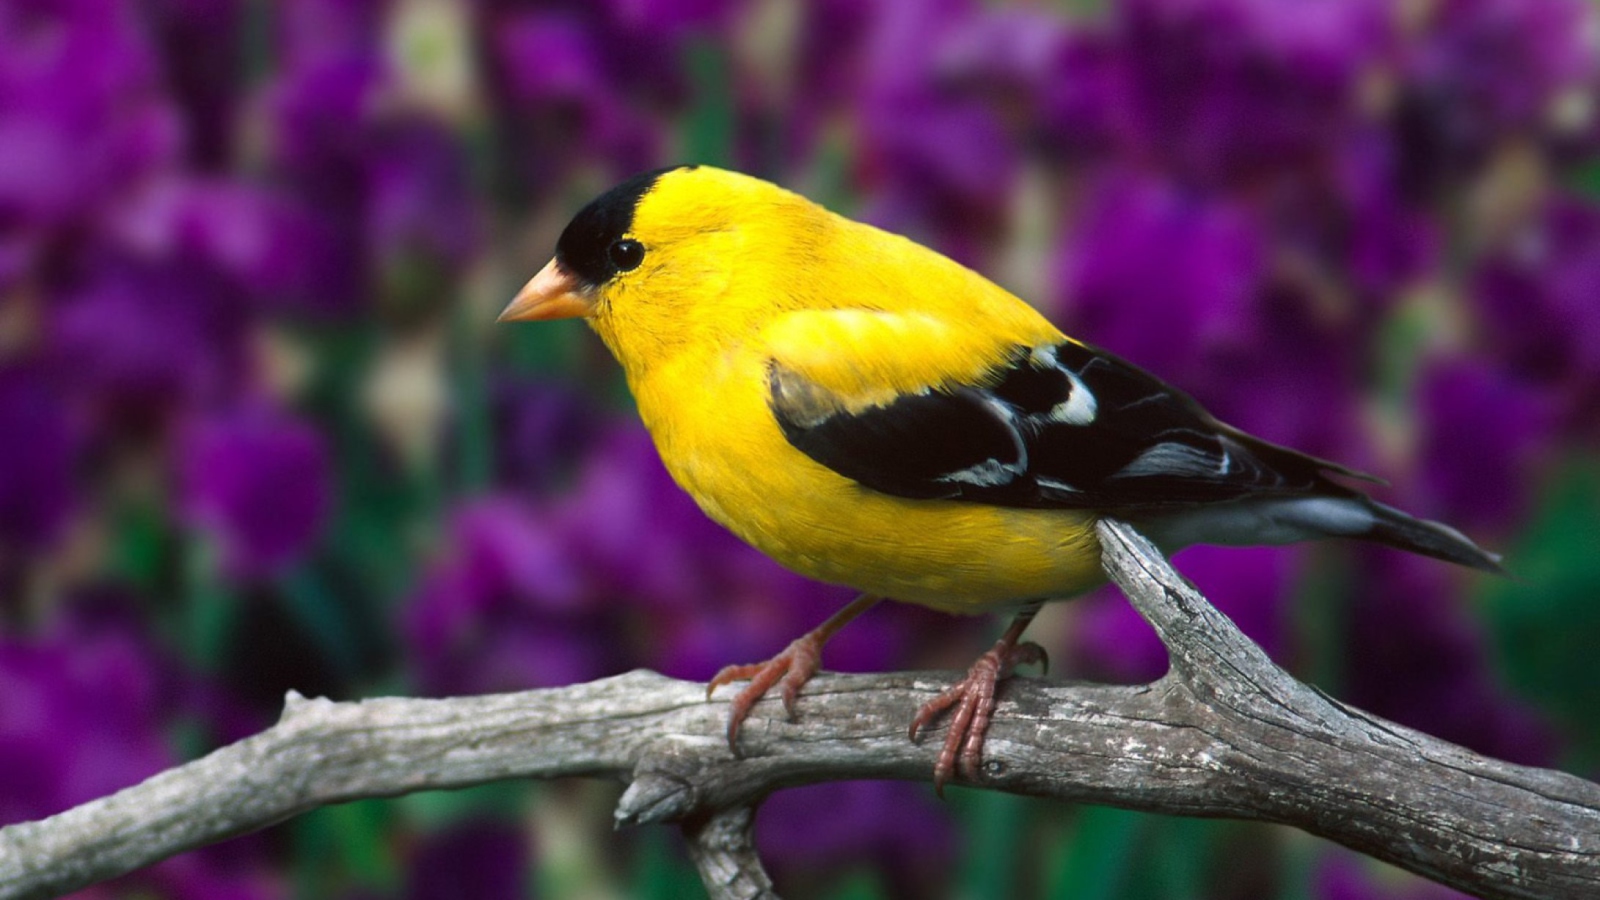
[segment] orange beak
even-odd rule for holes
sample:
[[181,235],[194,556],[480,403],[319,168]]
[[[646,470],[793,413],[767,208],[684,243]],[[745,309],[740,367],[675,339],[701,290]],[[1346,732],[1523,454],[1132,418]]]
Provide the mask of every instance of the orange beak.
[[592,299],[585,296],[576,278],[562,269],[556,260],[552,259],[531,279],[527,282],[499,316],[497,322],[537,321],[587,316],[593,313],[595,305]]

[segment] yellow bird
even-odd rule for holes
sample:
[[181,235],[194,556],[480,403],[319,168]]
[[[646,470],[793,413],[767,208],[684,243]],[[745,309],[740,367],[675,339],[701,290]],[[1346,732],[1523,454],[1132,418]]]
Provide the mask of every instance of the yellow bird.
[[739,727],[757,701],[779,681],[790,714],[800,687],[818,670],[822,645],[838,628],[884,597],[960,614],[1016,609],[1010,628],[959,683],[923,708],[911,724],[911,738],[949,708],[956,710],[934,774],[940,788],[956,772],[975,779],[998,682],[1018,664],[1043,661],[1043,650],[1019,638],[1041,602],[1079,594],[1103,581],[1094,524],[1103,515],[1133,522],[1167,552],[1192,543],[1273,544],[1333,536],[1365,539],[1489,571],[1499,571],[1498,559],[1446,525],[1410,517],[1328,477],[1359,473],[1244,434],[1215,420],[1187,395],[1124,360],[1067,337],[1030,306],[978,274],[908,239],[847,219],[765,181],[702,165],[641,173],[582,208],[560,236],[553,260],[529,281],[501,316],[501,321],[585,317],[618,360],[667,470],[709,516],[798,574],[859,589],[863,595],[765,664],[724,668],[709,687],[751,678],[732,705],[727,739],[736,750]]

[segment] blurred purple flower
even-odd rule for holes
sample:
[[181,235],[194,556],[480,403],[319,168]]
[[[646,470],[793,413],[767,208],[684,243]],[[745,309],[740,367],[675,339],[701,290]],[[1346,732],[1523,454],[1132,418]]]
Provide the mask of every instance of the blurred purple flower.
[[[1385,64],[1398,36],[1390,6],[1379,2],[1331,0],[1286,5],[1268,0],[1132,0],[1117,7],[1109,30],[1074,33],[1056,45],[1054,82],[1043,91],[1038,108],[1050,149],[1073,160],[1112,167],[1110,177],[1088,170],[1103,182],[1158,181],[1147,174],[1132,180],[1125,172],[1155,169],[1190,193],[1193,202],[1231,206],[1252,221],[1259,234],[1256,266],[1279,266],[1286,250],[1318,264],[1314,277],[1355,288],[1366,298],[1383,298],[1434,260],[1437,242],[1425,219],[1399,196],[1399,163],[1372,124],[1361,94],[1364,84]],[[1219,308],[1238,308],[1224,295],[1215,296]],[[1143,246],[1145,258],[1159,260],[1157,248]],[[1230,190],[1229,196],[1206,195],[1217,187]]]
[[287,194],[240,181],[179,177],[158,181],[109,219],[110,234],[122,252],[148,261],[179,266],[196,281],[209,277],[220,280],[218,302],[238,306],[240,298],[250,299],[254,310],[309,311],[343,303],[360,292],[340,237],[316,208]]
[[1231,182],[1313,163],[1353,123],[1361,78],[1394,42],[1393,14],[1388,3],[1373,0],[1319,0],[1289,4],[1268,0],[1131,0],[1117,5],[1112,31],[1125,72],[1123,152],[1134,160],[1153,160],[1197,183]]
[[869,112],[867,130],[886,166],[895,166],[894,180],[914,181],[923,177],[948,195],[947,200],[963,207],[983,210],[994,207],[1007,194],[1013,172],[1011,144],[993,113],[977,103],[952,103],[933,96],[896,99],[882,117]]
[[1280,287],[1265,293],[1256,320],[1258,343],[1219,347],[1195,382],[1184,382],[1219,419],[1260,437],[1359,469],[1370,468],[1375,461],[1362,414],[1362,360],[1357,350],[1367,345],[1367,334],[1356,321],[1327,321],[1326,311],[1317,308],[1313,299]]
[[781,889],[807,895],[822,894],[823,885],[810,881],[819,871],[836,873],[854,866],[866,867],[888,881],[889,896],[935,896],[948,886],[956,856],[956,834],[946,807],[932,801],[924,786],[909,783],[885,781],[849,781],[787,789],[771,795],[761,806],[756,829],[757,843]]
[[77,393],[82,403],[92,409],[102,427],[137,435],[161,430],[177,410],[227,395],[243,378],[247,310],[223,281],[174,260],[152,265],[113,259],[100,266],[83,284],[66,292],[55,304],[47,345],[55,376]]
[[[69,598],[53,611],[54,617],[43,633],[28,638],[0,637],[0,691],[7,699],[0,707],[0,825],[40,818],[127,787],[178,763],[166,741],[172,722],[190,712],[186,707],[194,686],[173,661],[157,651],[140,624],[134,602],[115,592]],[[229,897],[244,900],[282,895],[281,888],[264,875],[259,844],[248,840],[211,847],[170,860],[121,880],[128,889],[181,898]]]
[[1153,178],[1117,173],[1104,178],[1093,191],[1059,255],[1057,280],[1067,296],[1065,307],[1074,332],[1133,360],[1157,366],[1164,376],[1192,388],[1207,376],[1207,356],[1221,345],[1255,346],[1262,336],[1255,317],[1267,275],[1267,241],[1251,211],[1225,199],[1204,196]]
[[972,0],[912,0],[908,2],[881,2],[867,5],[871,12],[858,79],[860,86],[871,92],[887,97],[914,94],[938,86],[938,50],[944,43],[974,24],[980,11]]
[[1146,367],[1193,395],[1224,421],[1283,444],[1359,464],[1366,450],[1357,441],[1362,430],[1355,426],[1356,360],[1351,350],[1363,344],[1362,321],[1338,319],[1272,271],[1268,229],[1254,210],[1227,197],[1198,192],[1150,177],[1115,172],[1106,174],[1095,187],[1057,258],[1057,280],[1066,295],[1065,316],[1073,333]]
[[[641,650],[641,663],[674,677],[705,681],[726,665],[756,662],[773,656],[847,604],[854,594],[850,589],[808,581],[781,568],[745,545],[735,544],[726,549],[721,574],[689,608],[656,610],[650,617],[656,638]],[[948,616],[925,612],[921,621],[914,619],[918,611],[880,607],[852,622],[827,643],[823,656],[824,668],[833,671],[858,672],[887,671],[903,665],[913,644],[912,622],[925,626],[928,618],[959,628]]]
[[463,507],[451,517],[441,558],[429,567],[405,611],[403,633],[416,675],[424,691],[435,695],[490,692],[585,681],[607,673],[608,647],[604,624],[591,610],[586,575],[564,543],[564,535],[538,514],[513,501],[491,497]]
[[256,858],[241,860],[227,852],[229,845],[224,844],[171,858],[148,869],[87,891],[90,895],[103,888],[113,891],[112,896],[127,896],[116,890],[115,885],[130,885],[132,896],[148,895],[181,900],[262,900],[291,896],[290,890],[283,884],[279,875],[270,871],[268,865]]
[[528,836],[513,824],[484,819],[472,819],[455,823],[440,832],[428,835],[414,853],[409,863],[404,896],[408,900],[453,900],[458,897],[491,900],[517,900],[529,896],[531,856]]
[[1348,631],[1343,641],[1346,668],[1340,698],[1394,721],[1496,758],[1527,765],[1549,765],[1557,746],[1553,730],[1530,710],[1502,692],[1488,667],[1482,634],[1457,604],[1458,593],[1452,580],[1462,573],[1438,561],[1383,548],[1373,548],[1362,552],[1359,587],[1348,600]]
[[987,97],[997,102],[1007,99],[1030,100],[1056,76],[1058,59],[1068,40],[1068,25],[1062,17],[1051,12],[1029,7],[997,7],[976,15],[938,44],[932,66],[935,79],[948,84],[982,88]]
[[333,59],[381,55],[385,19],[393,5],[392,0],[283,0],[274,6],[283,61],[292,69]]
[[584,466],[576,486],[549,507],[533,509],[506,498],[483,500],[463,508],[452,520],[445,556],[433,567],[410,605],[406,632],[429,692],[478,691],[575,682],[650,662],[649,655],[678,645],[666,628],[647,627],[645,647],[629,645],[653,611],[691,605],[711,581],[715,555],[704,539],[726,539],[669,483],[641,430],[613,429],[583,449]]
[[581,103],[610,92],[598,42],[602,40],[576,15],[558,11],[530,13],[510,17],[492,32],[509,89],[516,100],[526,103]]
[[[1182,551],[1175,560],[1175,566],[1247,635],[1281,664],[1290,665],[1291,639],[1288,610],[1300,565],[1301,551],[1292,547],[1264,547],[1244,548],[1197,546]],[[1091,677],[1122,683],[1146,683],[1162,676],[1169,668],[1167,651],[1150,627],[1118,592],[1107,589],[1085,599],[1071,636],[1070,658],[1076,671]]]
[[79,454],[79,438],[57,388],[38,367],[24,364],[0,364],[0,546],[36,552],[50,547],[59,536],[78,497],[74,478]]
[[[707,678],[723,665],[766,659],[845,604],[851,592],[815,583],[786,572],[705,517],[667,475],[644,431],[632,424],[603,431],[583,448],[581,472],[569,492],[540,509],[503,497],[480,500],[458,510],[449,527],[445,553],[430,569],[408,606],[405,634],[422,684],[429,693],[464,693],[576,682],[644,665],[676,677]],[[829,668],[878,669],[907,647],[905,621],[890,615],[872,615],[844,630],[828,647]]]
[[881,5],[863,46],[861,93],[855,114],[861,130],[864,181],[872,198],[865,217],[887,228],[919,236],[953,257],[973,263],[984,239],[993,236],[1002,221],[1019,156],[999,116],[982,95],[962,91],[958,71],[941,70],[941,66],[975,65],[975,60],[960,58],[971,51],[956,44],[952,61],[942,56],[979,19],[968,0],[920,0],[913,2]]
[[690,69],[684,56],[690,39],[696,36],[714,40],[722,37],[742,4],[735,0],[579,0],[569,6],[592,13],[591,28],[603,39],[612,79],[636,96],[658,103],[672,103],[680,99],[686,86],[685,73]]
[[[343,52],[309,52],[302,57],[290,56],[283,71],[270,86],[267,101],[268,120],[271,124],[271,157],[276,169],[296,194],[314,201],[330,219],[358,235],[363,221],[365,170],[380,146],[373,140],[373,129],[390,114],[391,73],[383,57],[373,48],[356,48]],[[351,263],[360,262],[359,240],[351,238]]]
[[1341,848],[1327,847],[1313,877],[1311,897],[1317,900],[1466,900],[1468,895],[1379,863]]
[[547,495],[553,492],[560,478],[570,475],[589,446],[596,440],[601,424],[592,404],[568,384],[557,382],[540,382],[521,378],[499,377],[492,381],[490,405],[494,428],[495,482],[532,495]]
[[712,33],[725,26],[740,4],[735,0],[598,0],[595,6],[604,9],[608,23],[622,32],[634,34],[653,34],[668,42],[676,43],[695,33]]
[[567,555],[559,532],[550,527],[550,522],[513,501],[490,498],[465,507],[454,521],[452,530],[458,538],[455,548],[464,567],[477,577],[485,580],[490,589],[476,592],[490,595],[508,590],[515,591],[545,611],[578,612],[586,606],[582,572]]
[[172,712],[169,665],[157,662],[141,636],[114,628],[90,633],[75,628],[71,634],[27,642],[13,638],[0,639],[0,687],[8,701],[0,707],[0,822],[8,823],[42,817],[137,783],[174,762],[158,723]]
[[654,115],[680,109],[689,98],[685,52],[691,36],[721,38],[740,5],[726,0],[606,0],[589,3],[568,0],[530,8],[498,0],[481,0],[479,31],[489,38],[487,68],[500,90],[499,100],[511,104],[500,139],[513,158],[522,190],[541,200],[577,165],[603,159],[615,173],[631,173],[659,163],[663,136]]
[[[1147,683],[1160,677],[1169,669],[1169,657],[1164,647],[1151,628],[1133,609],[1120,592],[1112,588],[1104,588],[1073,602],[1078,604],[1074,626],[1070,634],[1067,663],[1071,675],[1112,683],[1135,684]],[[1230,596],[1233,589],[1225,587],[1223,596]]]
[[1600,417],[1600,304],[1594,301],[1600,294],[1600,207],[1588,200],[1559,195],[1551,199],[1537,219],[1511,238],[1506,247],[1481,259],[1472,284],[1473,297],[1485,321],[1489,351],[1504,355],[1513,376],[1532,382],[1551,392],[1564,406],[1565,426],[1594,436]]
[[1575,95],[1593,96],[1600,64],[1595,38],[1599,25],[1593,5],[1579,0],[1443,0],[1428,7],[1429,17],[1419,36],[1406,44],[1396,128],[1407,154],[1407,173],[1437,184],[1439,172],[1451,173],[1476,163],[1502,143],[1522,137],[1568,139],[1574,131],[1593,131],[1592,111],[1575,119],[1562,108]]
[[156,64],[130,5],[116,0],[30,0],[0,7],[0,158],[6,161],[0,168],[0,291],[33,266],[54,238],[70,236],[67,230],[112,197],[137,186],[144,177],[174,162],[180,145],[177,119],[161,91]]
[[867,186],[873,198],[864,217],[884,228],[920,235],[954,258],[975,264],[984,238],[992,238],[1001,224],[1015,174],[1017,157],[998,117],[981,103],[948,99],[931,93],[918,96],[891,96],[866,103],[861,113]]
[[797,51],[795,80],[803,88],[795,100],[796,105],[827,107],[842,103],[851,97],[861,77],[863,47],[870,34],[883,3],[864,0],[814,0],[806,5],[799,33],[796,37]]
[[559,531],[570,539],[573,553],[583,567],[594,573],[597,591],[649,607],[688,608],[708,594],[718,560],[723,552],[738,545],[736,539],[708,520],[668,477],[645,431],[633,425],[608,428],[587,451],[587,463],[575,487],[559,501],[553,513]]
[[1049,73],[1038,86],[1034,111],[1041,149],[1047,156],[1077,163],[1090,163],[1107,158],[1118,148],[1128,112],[1126,97],[1128,91],[1120,48],[1110,35],[1098,30],[1081,29],[1065,35],[1056,48]]
[[[330,3],[326,0],[302,0],[290,6],[284,23],[295,47],[286,56],[286,67],[272,87],[268,103],[273,132],[272,159],[297,210],[308,227],[309,261],[297,265],[331,277],[295,282],[305,300],[304,312],[347,313],[373,291],[372,276],[388,278],[378,296],[399,301],[388,312],[405,314],[441,301],[437,279],[417,278],[417,274],[449,275],[467,263],[481,243],[481,224],[470,185],[466,156],[458,136],[427,116],[399,108],[396,86],[382,46],[380,28],[385,2]],[[395,297],[396,289],[410,288],[416,296]]]
[[418,118],[390,123],[372,136],[381,151],[373,153],[367,169],[365,234],[379,267],[392,267],[409,259],[420,259],[452,271],[465,265],[481,243],[481,229],[468,182],[466,160],[457,139],[442,127]]
[[272,124],[274,161],[301,192],[325,202],[354,208],[359,206],[362,168],[372,147],[368,132],[384,111],[385,92],[389,89],[388,70],[381,59],[370,55],[348,55],[314,60],[285,70],[272,85],[268,107]]
[[567,170],[579,163],[597,158],[609,162],[615,170],[633,172],[657,163],[660,137],[606,63],[620,53],[604,30],[571,8],[551,10],[512,10],[488,19],[483,28],[491,41],[489,64],[511,109],[505,114],[503,139],[528,192],[536,199],[549,198]]
[[181,107],[190,162],[204,170],[215,170],[227,164],[232,156],[237,119],[235,112],[245,85],[244,42],[245,5],[244,0],[144,0],[145,23],[159,46],[159,55],[174,102]]
[[179,452],[181,507],[186,521],[216,541],[224,571],[234,579],[268,578],[301,560],[310,552],[328,518],[333,498],[329,453],[322,435],[306,421],[262,403],[254,402],[202,417],[188,426]]
[[1514,383],[1482,362],[1469,359],[1435,360],[1421,376],[1420,403],[1422,435],[1412,479],[1421,497],[1414,506],[1469,532],[1505,533],[1510,526],[1523,521],[1550,444],[1553,406],[1549,398],[1525,385]]
[[1328,196],[1298,198],[1290,214],[1301,220],[1300,228],[1322,229],[1310,251],[1324,257],[1325,273],[1350,287],[1369,307],[1384,308],[1399,289],[1435,270],[1442,258],[1444,240],[1441,227],[1423,208],[1415,205],[1411,187],[1405,183],[1400,156],[1390,136],[1367,127],[1343,136],[1326,182]]
[[[616,429],[590,450],[590,461],[577,488],[562,501],[557,514],[561,532],[570,537],[572,550],[585,569],[596,573],[595,588],[602,597],[615,598],[646,624],[650,639],[633,648],[628,665],[648,665],[674,677],[706,679],[724,665],[766,659],[840,608],[854,595],[847,589],[819,584],[789,573],[710,520],[668,476],[646,434],[635,426]],[[826,661],[829,668],[875,669],[902,652],[906,639],[892,618],[874,614],[852,624],[829,643]]]

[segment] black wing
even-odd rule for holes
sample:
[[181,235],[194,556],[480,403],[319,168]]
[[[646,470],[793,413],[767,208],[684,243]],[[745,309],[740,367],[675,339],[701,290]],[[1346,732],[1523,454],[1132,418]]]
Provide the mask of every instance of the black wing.
[[931,390],[858,411],[846,411],[814,384],[774,363],[770,371],[770,405],[788,441],[812,459],[871,489],[908,498],[942,498],[1020,507],[1144,510],[1172,509],[1252,497],[1321,495],[1354,496],[1355,492],[1325,477],[1327,471],[1364,478],[1337,465],[1250,437],[1215,420],[1187,395],[1133,365],[1094,348],[1067,342],[1042,348],[1021,348],[980,385]]

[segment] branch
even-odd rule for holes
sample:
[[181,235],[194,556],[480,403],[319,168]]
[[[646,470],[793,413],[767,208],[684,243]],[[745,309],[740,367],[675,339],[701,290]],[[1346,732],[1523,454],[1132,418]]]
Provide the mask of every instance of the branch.
[[[133,787],[50,818],[0,829],[0,898],[51,896],[142,867],[193,847],[268,825],[321,805],[513,778],[608,777],[631,782],[616,811],[618,823],[682,822],[708,888],[716,898],[774,897],[749,840],[754,805],[780,786],[856,778],[930,779],[939,740],[910,744],[904,732],[916,709],[950,683],[950,673],[818,676],[802,693],[798,721],[786,721],[777,701],[763,702],[743,729],[743,759],[730,756],[723,739],[727,703],[705,701],[703,685],[636,672],[566,688],[444,700],[386,698],[342,704],[291,695],[281,722],[266,731]],[[1486,897],[1600,897],[1600,786],[1566,774],[1498,762],[1346,706],[1291,678],[1179,577],[1151,546],[1125,524],[1101,524],[1105,566],[1170,648],[1174,666],[1164,678],[1146,686],[1069,685],[1022,678],[1009,683],[989,734],[980,788],[1175,814],[1242,818],[1291,824],[1460,889]]]

